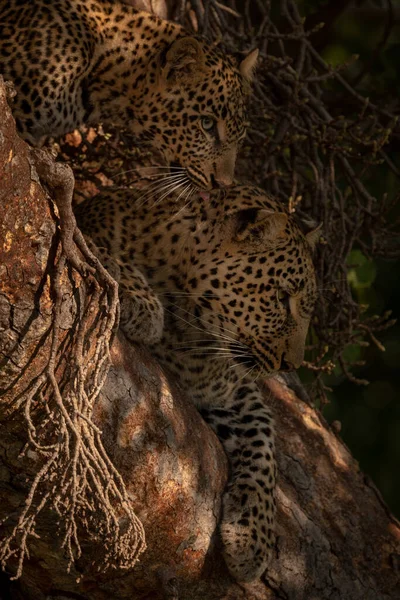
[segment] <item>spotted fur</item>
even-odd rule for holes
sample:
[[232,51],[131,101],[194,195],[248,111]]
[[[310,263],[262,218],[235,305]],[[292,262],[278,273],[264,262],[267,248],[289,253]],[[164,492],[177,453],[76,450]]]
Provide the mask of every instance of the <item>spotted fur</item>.
[[[232,188],[221,198],[212,198],[210,202],[178,206],[173,198],[147,211],[132,190],[120,190],[99,195],[78,209],[79,224],[101,250],[109,263],[114,260],[122,274],[121,293],[123,307],[131,302],[135,314],[149,308],[145,330],[152,319],[155,324],[151,346],[163,365],[175,374],[183,388],[218,435],[230,460],[231,477],[223,498],[223,508],[220,528],[227,566],[238,581],[250,581],[260,576],[268,564],[274,548],[275,501],[274,494],[276,471],[274,452],[274,427],[272,415],[259,389],[256,378],[300,366],[303,358],[305,339],[316,296],[316,286],[310,243],[284,208],[258,188],[241,186]],[[123,327],[131,339],[141,339],[141,319],[129,320],[124,314]],[[160,316],[163,306],[165,323],[162,338],[155,342],[163,326]],[[145,276],[151,287],[142,288],[138,278]]]
[[238,146],[246,133],[246,98],[257,54],[256,50],[240,62],[200,39],[189,36],[181,26],[116,1],[98,0],[0,0],[0,73],[13,81],[18,92],[14,104],[14,111],[19,129],[28,142],[37,143],[43,136],[63,134],[84,123],[109,123],[126,128],[161,151],[167,162],[184,167],[188,180],[201,189],[228,185],[232,182]]

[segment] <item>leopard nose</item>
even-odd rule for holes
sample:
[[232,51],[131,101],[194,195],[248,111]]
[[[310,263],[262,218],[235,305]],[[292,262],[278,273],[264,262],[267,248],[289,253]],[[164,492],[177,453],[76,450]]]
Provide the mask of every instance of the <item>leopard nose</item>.
[[213,188],[223,188],[231,186],[233,182],[233,177],[229,175],[226,174],[222,174],[217,176],[211,175],[211,180]]

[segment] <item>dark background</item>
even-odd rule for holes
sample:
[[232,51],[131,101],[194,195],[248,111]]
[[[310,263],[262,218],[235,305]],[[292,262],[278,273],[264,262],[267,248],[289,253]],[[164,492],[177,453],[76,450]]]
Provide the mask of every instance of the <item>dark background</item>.
[[[342,423],[341,435],[360,464],[361,469],[372,477],[395,515],[400,516],[400,380],[399,376],[400,356],[400,325],[398,321],[392,328],[379,334],[379,339],[385,347],[384,353],[372,345],[368,348],[352,347],[348,349],[349,358],[367,360],[364,367],[352,368],[355,376],[369,380],[369,386],[359,386],[346,380],[338,371],[324,379],[333,392],[327,393],[331,403],[322,409],[328,421],[338,420]],[[324,59],[333,65],[347,61],[356,53],[360,58],[348,68],[346,78],[356,83],[356,89],[374,101],[390,107],[395,114],[399,114],[400,72],[400,2],[319,2],[307,1],[298,3],[302,13],[307,15],[310,22],[324,16],[329,25],[315,41]],[[348,274],[355,297],[366,306],[368,314],[381,314],[386,310],[392,310],[395,317],[400,318],[400,261],[390,260],[369,260],[355,249],[350,260],[359,266],[350,269]],[[378,197],[385,191],[394,198],[399,192],[397,178],[383,165],[379,172],[380,176],[364,182],[369,191]],[[384,150],[400,170],[399,139],[393,137]],[[393,220],[400,218],[400,211],[398,203],[393,212]]]

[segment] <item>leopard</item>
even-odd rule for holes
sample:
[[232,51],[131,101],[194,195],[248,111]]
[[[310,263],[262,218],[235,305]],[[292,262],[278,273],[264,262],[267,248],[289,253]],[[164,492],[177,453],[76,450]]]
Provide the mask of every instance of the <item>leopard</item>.
[[116,0],[0,0],[0,72],[6,80],[12,81],[17,92],[13,107],[18,129],[24,139],[39,146],[47,136],[57,137],[81,126],[101,123],[125,129],[155,150],[172,169],[172,175],[180,176],[180,185],[190,184],[204,191],[232,184],[238,150],[245,136],[248,121],[247,106],[259,50],[254,49],[246,55],[235,56],[197,36],[193,36],[180,25]]
[[250,582],[260,578],[274,557],[276,509],[275,491],[277,474],[274,419],[261,385],[264,378],[298,368],[303,361],[306,336],[318,294],[313,259],[313,250],[319,235],[318,229],[305,234],[286,208],[260,188],[248,185],[237,185],[213,192],[207,202],[177,202],[174,194],[148,211],[140,200],[141,194],[133,189],[107,190],[80,205],[76,211],[78,225],[107,269],[119,280],[121,303],[121,330],[132,341],[145,343],[164,369],[173,375],[189,401],[193,403],[218,437],[228,458],[230,469],[229,480],[222,499],[222,513],[219,529],[225,561],[233,578],[240,582]]

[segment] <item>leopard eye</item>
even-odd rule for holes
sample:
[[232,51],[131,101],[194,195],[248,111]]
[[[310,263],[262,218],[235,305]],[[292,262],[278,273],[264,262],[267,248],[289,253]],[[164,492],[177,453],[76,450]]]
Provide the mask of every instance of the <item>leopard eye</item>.
[[283,305],[288,313],[290,312],[290,295],[286,292],[283,290],[277,290],[277,298],[279,302]]
[[212,131],[215,126],[215,120],[210,117],[202,117],[201,122],[202,128],[205,129],[203,130],[208,132]]

